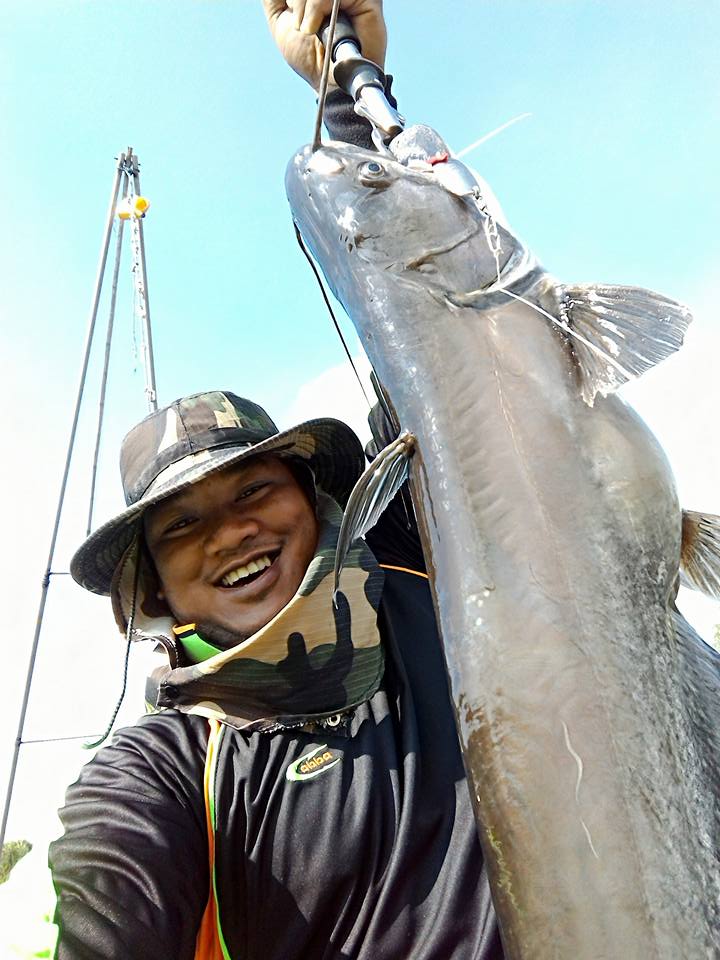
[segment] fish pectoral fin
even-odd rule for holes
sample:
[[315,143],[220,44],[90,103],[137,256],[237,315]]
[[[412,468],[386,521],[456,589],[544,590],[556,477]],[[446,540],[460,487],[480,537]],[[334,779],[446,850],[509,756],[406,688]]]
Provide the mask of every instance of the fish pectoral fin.
[[340,576],[345,559],[352,543],[363,536],[373,527],[407,478],[409,470],[409,462],[415,448],[415,436],[404,430],[399,436],[380,451],[357,481],[349,497],[342,521],[337,544],[334,571],[334,596],[338,589]]
[[720,516],[684,510],[682,516],[682,538],[680,576],[682,585],[701,592],[716,600],[720,600]]
[[679,349],[692,317],[687,307],[673,300],[643,288],[630,286],[580,284],[559,288],[561,314],[567,325],[574,353],[581,370],[583,399],[591,406],[597,393],[606,396],[634,377],[638,376]]

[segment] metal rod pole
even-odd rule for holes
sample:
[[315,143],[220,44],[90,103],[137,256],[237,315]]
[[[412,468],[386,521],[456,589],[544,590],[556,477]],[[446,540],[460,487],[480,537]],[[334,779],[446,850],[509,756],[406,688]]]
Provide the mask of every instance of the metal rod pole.
[[[119,219],[115,255],[105,348],[104,360],[100,390],[96,439],[93,459],[87,525],[87,536],[91,534],[93,516],[98,464],[105,404],[116,305],[119,274],[122,256],[122,243],[125,220]],[[122,174],[121,200],[125,199],[128,193],[129,176],[126,167]]]
[[53,529],[51,537],[46,570],[43,580],[34,636],[32,643],[11,766],[0,829],[0,852],[4,840],[28,704],[46,602],[59,526],[72,456],[94,333],[100,297],[115,213],[121,177],[125,162],[124,152],[119,158],[113,184],[96,276],[94,296],[92,301],[75,407]]
[[318,103],[313,139],[311,148],[314,153],[321,145],[322,122],[324,113],[332,55],[333,44],[340,6],[340,0],[333,0],[329,25],[325,40],[325,48],[319,92]]
[[[138,218],[135,222],[138,238],[140,279],[144,304],[143,316],[145,349],[146,392],[150,411],[157,411],[157,394],[150,313],[144,238],[142,219]],[[141,194],[139,167],[137,155],[132,156],[132,171],[136,196]]]

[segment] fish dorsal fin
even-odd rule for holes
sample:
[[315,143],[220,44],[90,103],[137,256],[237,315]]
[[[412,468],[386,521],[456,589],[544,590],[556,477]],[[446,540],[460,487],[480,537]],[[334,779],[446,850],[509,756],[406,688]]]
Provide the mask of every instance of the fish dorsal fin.
[[334,571],[334,595],[338,590],[341,571],[350,546],[372,528],[407,478],[410,458],[414,450],[415,437],[404,430],[399,436],[379,452],[358,480],[349,496],[338,537]]
[[591,406],[597,393],[605,396],[675,352],[681,347],[685,333],[692,318],[688,308],[673,300],[643,288],[630,286],[580,284],[560,288],[562,318],[567,324],[572,342],[572,347],[582,372],[582,398]]
[[682,514],[682,541],[680,578],[683,585],[699,591],[716,600],[720,600],[720,516],[684,510]]

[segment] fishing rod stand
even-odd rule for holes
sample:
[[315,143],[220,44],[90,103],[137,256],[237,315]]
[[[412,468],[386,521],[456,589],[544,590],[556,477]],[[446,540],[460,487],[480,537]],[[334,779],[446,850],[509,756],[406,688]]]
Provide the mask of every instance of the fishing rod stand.
[[91,356],[108,256],[114,225],[118,222],[115,255],[103,367],[98,408],[98,419],[90,488],[87,530],[88,536],[92,529],[97,470],[103,420],[122,246],[123,226],[128,222],[132,233],[133,277],[137,309],[143,330],[143,355],[145,371],[145,392],[150,412],[157,410],[157,397],[148,294],[147,273],[142,219],[149,204],[140,192],[139,163],[137,156],[129,146],[116,160],[112,186],[98,264],[73,415],[44,576],[41,585],[41,591],[10,767],[8,782],[0,822],[0,851],[4,842],[21,747],[25,744],[87,738],[59,737],[24,740],[24,730],[51,578],[68,573],[53,569],[56,548]]

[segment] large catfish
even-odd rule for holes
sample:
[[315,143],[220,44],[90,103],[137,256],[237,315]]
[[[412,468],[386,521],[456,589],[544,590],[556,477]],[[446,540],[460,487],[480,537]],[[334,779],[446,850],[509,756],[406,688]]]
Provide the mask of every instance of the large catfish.
[[[720,956],[719,672],[717,655],[699,639],[674,606],[681,565],[695,586],[718,592],[717,518],[681,512],[667,458],[642,420],[612,391],[680,346],[690,316],[678,303],[639,288],[560,284],[538,264],[517,238],[488,212],[481,183],[447,153],[429,128],[410,128],[385,155],[339,143],[301,150],[289,163],[286,186],[296,226],[355,325],[400,426],[415,438],[410,481],[429,568],[464,758],[507,958],[518,960],[695,960]],[[377,477],[412,444],[399,441],[379,461]]]

